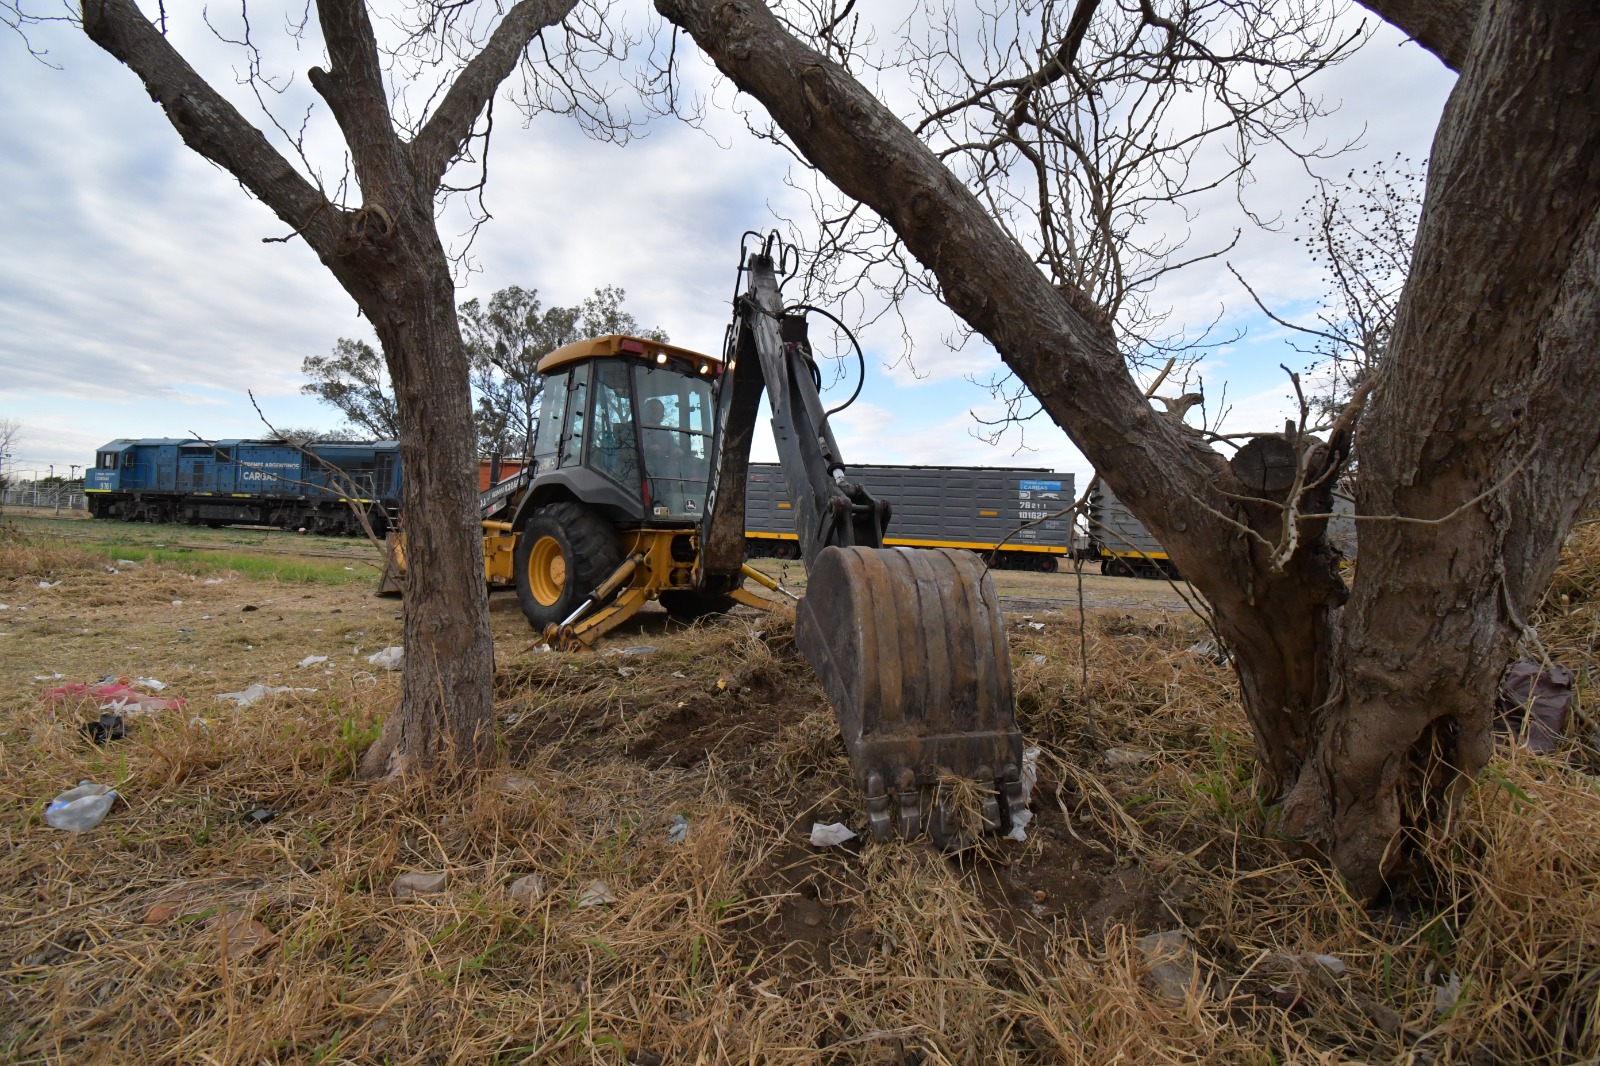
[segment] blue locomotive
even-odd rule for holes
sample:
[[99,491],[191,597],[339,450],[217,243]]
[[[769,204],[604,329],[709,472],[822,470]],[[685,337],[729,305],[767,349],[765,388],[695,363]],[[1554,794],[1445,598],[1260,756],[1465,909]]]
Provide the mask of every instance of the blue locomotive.
[[358,534],[361,530],[350,501],[362,506],[375,532],[381,536],[397,519],[401,495],[401,466],[398,442],[321,442],[299,447],[282,440],[252,440],[118,439],[98,448],[95,466],[85,473],[84,485],[90,511],[96,518],[199,524],[217,527],[227,524],[265,525],[328,534]]

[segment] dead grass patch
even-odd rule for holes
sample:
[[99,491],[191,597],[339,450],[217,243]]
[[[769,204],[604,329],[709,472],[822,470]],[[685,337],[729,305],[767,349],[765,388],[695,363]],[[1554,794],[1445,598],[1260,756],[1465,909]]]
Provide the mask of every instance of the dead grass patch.
[[[1086,676],[1072,619],[1049,614],[1010,628],[1023,731],[1043,748],[1028,841],[989,841],[956,857],[901,844],[806,845],[810,820],[844,820],[863,831],[830,712],[793,648],[791,618],[740,614],[685,629],[652,614],[593,655],[538,653],[515,611],[493,611],[502,742],[497,765],[447,786],[420,780],[378,788],[352,780],[354,760],[397,695],[396,677],[368,668],[364,655],[398,638],[395,606],[347,588],[306,589],[242,576],[214,584],[159,564],[112,576],[102,562],[0,541],[0,725],[0,1055],[10,1061],[983,1063],[1582,1062],[1600,1053],[1594,1019],[1600,988],[1600,790],[1568,763],[1515,754],[1498,760],[1470,796],[1451,835],[1427,842],[1434,878],[1402,906],[1366,911],[1318,866],[1289,856],[1251,795],[1251,744],[1227,668],[1186,649],[1204,634],[1183,616],[1126,610],[1091,615]],[[127,739],[96,748],[76,731],[89,706],[40,704],[41,674],[80,680],[111,673],[160,677],[189,707],[133,718]],[[72,837],[42,823],[44,802],[82,777],[115,785],[122,799],[99,829]],[[1186,996],[1169,1000],[1150,987],[1138,936],[1180,929],[1194,952]],[[213,697],[255,681],[308,689],[235,711]],[[447,874],[443,892],[395,898],[393,879],[406,872]],[[530,876],[543,891],[512,897],[511,885]],[[678,815],[690,824],[682,844],[668,837]],[[612,902],[584,906],[599,880]]]

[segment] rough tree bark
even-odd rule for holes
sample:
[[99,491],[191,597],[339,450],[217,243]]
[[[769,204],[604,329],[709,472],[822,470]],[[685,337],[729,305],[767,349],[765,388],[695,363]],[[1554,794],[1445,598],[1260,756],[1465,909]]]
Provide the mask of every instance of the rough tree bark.
[[[1130,377],[1107,326],[1081,293],[1058,290],[899,118],[837,64],[789,34],[760,0],[654,0],[663,15],[690,33],[728,78],[762,104],[804,157],[846,193],[877,211],[939,283],[946,303],[986,338],[1211,602],[1221,636],[1232,646],[1271,801],[1288,800],[1288,824],[1327,851],[1358,893],[1375,894],[1400,851],[1393,846],[1404,825],[1483,765],[1493,686],[1521,617],[1541,591],[1577,504],[1594,483],[1600,384],[1579,331],[1594,313],[1595,76],[1600,27],[1579,0],[1494,1],[1468,47],[1430,21],[1426,30],[1436,54],[1469,56],[1444,120],[1425,207],[1418,274],[1402,299],[1401,321],[1362,432],[1362,515],[1436,519],[1489,492],[1453,522],[1430,524],[1381,520],[1365,523],[1355,605],[1341,613],[1347,594],[1319,519],[1303,518],[1285,538],[1283,500],[1295,477],[1272,463],[1227,462],[1194,432],[1152,411]],[[1248,453],[1300,464],[1301,514],[1326,513],[1331,481],[1349,453],[1355,410],[1323,443],[1279,438]]]
[[399,405],[410,576],[404,608],[405,659],[401,706],[386,719],[383,736],[362,761],[365,774],[395,773],[452,760],[471,766],[492,752],[492,648],[476,518],[476,460],[466,357],[460,337],[448,259],[435,225],[434,207],[445,173],[462,152],[479,116],[537,33],[566,17],[576,0],[522,0],[508,11],[481,50],[456,77],[426,122],[409,142],[402,139],[390,113],[378,48],[364,0],[320,0],[316,6],[330,63],[309,73],[312,86],[324,98],[346,141],[363,204],[353,210],[336,205],[292,166],[236,109],[206,83],[130,0],[82,0],[82,23],[87,36],[135,72],[187,145],[234,176],[309,245],[371,322],[382,344]]

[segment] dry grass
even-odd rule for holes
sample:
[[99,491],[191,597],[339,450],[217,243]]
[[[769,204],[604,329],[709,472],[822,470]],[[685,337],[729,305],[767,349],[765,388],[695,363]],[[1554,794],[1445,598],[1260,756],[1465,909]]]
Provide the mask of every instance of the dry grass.
[[[1227,669],[1184,650],[1203,634],[1185,617],[1155,612],[1091,614],[1085,687],[1071,618],[1041,616],[1046,628],[1011,627],[1023,730],[1044,748],[1029,841],[991,843],[952,859],[921,846],[858,844],[818,851],[803,843],[811,820],[843,818],[860,830],[831,716],[793,648],[791,620],[748,615],[678,630],[656,616],[606,646],[655,645],[651,655],[537,653],[515,611],[496,598],[497,697],[504,738],[497,766],[459,784],[374,787],[351,780],[354,758],[397,695],[394,675],[370,675],[363,656],[397,637],[395,607],[346,588],[305,589],[238,576],[213,585],[159,564],[112,576],[102,561],[12,536],[0,540],[0,818],[8,859],[0,872],[0,1056],[8,1061],[985,1063],[1582,1062],[1599,1055],[1600,789],[1565,762],[1518,755],[1500,759],[1472,792],[1451,835],[1427,843],[1434,877],[1404,904],[1372,912],[1352,903],[1325,873],[1272,840],[1251,791],[1251,745]],[[35,675],[60,671],[73,681],[109,673],[158,675],[190,708],[138,717],[125,740],[95,748],[75,728],[91,708],[41,705]],[[115,785],[122,798],[99,829],[72,837],[42,823],[44,801],[84,777]],[[1181,928],[1195,949],[1188,996],[1166,1000],[1148,986],[1137,936]],[[317,688],[229,711],[211,697],[255,681]],[[406,871],[449,873],[444,892],[395,899],[392,881]],[[1551,646],[1570,647],[1594,632],[1569,612],[1546,632]],[[615,902],[579,906],[592,881],[603,880]],[[514,900],[510,885],[531,874],[546,891]],[[690,819],[684,844],[667,839],[676,814]],[[330,654],[330,664],[296,670],[306,654]],[[266,825],[245,820],[259,806],[278,812]]]

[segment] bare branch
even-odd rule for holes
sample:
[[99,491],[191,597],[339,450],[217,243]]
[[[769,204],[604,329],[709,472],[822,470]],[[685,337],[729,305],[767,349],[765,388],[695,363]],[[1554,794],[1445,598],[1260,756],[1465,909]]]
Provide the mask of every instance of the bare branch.
[[1473,33],[1484,5],[1483,0],[1358,0],[1362,5],[1409,36],[1420,45],[1440,59],[1450,69],[1459,71],[1466,59]]
[[343,214],[269,144],[265,136],[201,78],[131,0],[84,0],[82,12],[85,34],[135,72],[188,146],[225,170],[320,251],[332,250],[343,227]]
[[511,73],[528,45],[542,30],[559,22],[576,6],[577,0],[522,0],[505,15],[481,50],[456,77],[448,92],[412,142],[412,161],[419,181],[427,188],[436,188],[453,160],[459,156],[478,116],[482,113],[503,80]]

